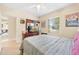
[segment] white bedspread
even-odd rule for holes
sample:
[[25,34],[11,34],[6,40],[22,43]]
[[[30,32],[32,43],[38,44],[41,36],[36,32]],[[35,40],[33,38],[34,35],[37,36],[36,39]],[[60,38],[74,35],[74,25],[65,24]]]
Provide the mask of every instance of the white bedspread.
[[44,35],[38,35],[40,36],[35,36],[27,38],[23,41],[24,54],[33,55],[44,55],[42,54],[47,55],[71,55],[71,52],[73,44],[73,40],[71,39],[58,37],[54,36]]

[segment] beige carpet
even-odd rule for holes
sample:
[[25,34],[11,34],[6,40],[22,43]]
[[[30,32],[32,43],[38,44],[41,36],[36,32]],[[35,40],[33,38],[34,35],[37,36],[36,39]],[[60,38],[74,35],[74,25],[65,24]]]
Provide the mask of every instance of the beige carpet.
[[0,55],[19,55],[20,53],[19,49],[20,45],[21,44],[19,44],[14,40],[8,40],[10,41],[3,42],[2,45],[0,53]]

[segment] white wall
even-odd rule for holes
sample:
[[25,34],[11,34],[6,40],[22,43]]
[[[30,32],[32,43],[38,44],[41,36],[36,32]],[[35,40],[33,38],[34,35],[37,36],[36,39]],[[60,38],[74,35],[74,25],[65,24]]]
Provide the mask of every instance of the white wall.
[[[40,17],[40,20],[41,22],[46,21],[44,22],[48,21],[49,18],[54,17],[55,18],[56,17],[60,17],[60,25],[59,23],[60,27],[58,31],[49,32],[48,25],[48,23],[45,27],[41,27],[42,31],[44,32],[44,31],[48,33],[49,34],[55,36],[53,35],[63,37],[73,38],[75,33],[77,32],[77,30],[79,27],[66,27],[65,24],[65,20],[66,20],[65,16],[71,14],[79,12],[79,4],[74,4],[70,5],[61,9],[57,10],[46,15]],[[42,26],[42,25],[41,24],[41,26]]]
[[20,24],[20,18],[17,18],[16,21],[16,38],[18,43],[22,41],[22,30],[23,32],[25,28],[25,24]]
[[[0,4],[0,13],[8,17],[9,21],[8,19],[8,27],[9,31],[8,29],[9,33],[8,31],[9,37],[7,38],[11,40],[12,39],[16,39],[17,42],[21,42],[22,36],[22,31],[24,30],[25,26],[26,25],[20,24],[21,17],[22,18],[27,19],[27,18],[35,20],[37,20],[39,19],[35,16],[25,11],[21,11],[17,10],[17,11],[10,9],[9,8],[5,6]],[[18,18],[18,19],[17,20],[17,18]]]
[[11,39],[16,39],[16,18],[12,17],[8,17],[8,38]]

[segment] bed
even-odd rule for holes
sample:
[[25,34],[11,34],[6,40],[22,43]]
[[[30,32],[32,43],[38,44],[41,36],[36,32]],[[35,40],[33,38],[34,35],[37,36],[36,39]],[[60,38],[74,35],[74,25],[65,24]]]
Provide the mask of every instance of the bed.
[[53,36],[47,35],[38,35],[40,36],[35,36],[26,38],[24,39],[22,45],[21,44],[21,49],[23,49],[23,54],[26,55],[71,55],[72,54],[72,50],[73,44],[74,44],[72,39],[70,39],[62,37]]

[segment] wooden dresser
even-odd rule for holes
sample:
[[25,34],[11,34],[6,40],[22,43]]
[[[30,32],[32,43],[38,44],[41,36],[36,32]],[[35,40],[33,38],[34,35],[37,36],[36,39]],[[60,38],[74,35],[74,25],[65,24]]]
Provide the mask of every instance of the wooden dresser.
[[39,35],[39,32],[24,32],[26,33],[22,33],[22,38],[24,41],[24,38],[32,36]]
[[25,27],[26,33],[25,31],[23,32],[22,33],[22,39],[26,38],[27,37],[38,35],[39,35],[39,26],[40,22],[35,20],[27,19],[26,19],[25,23]]

